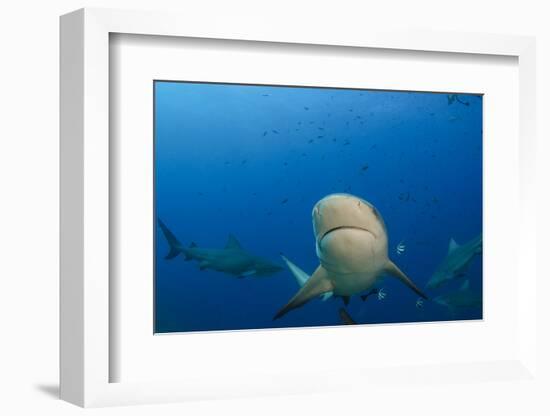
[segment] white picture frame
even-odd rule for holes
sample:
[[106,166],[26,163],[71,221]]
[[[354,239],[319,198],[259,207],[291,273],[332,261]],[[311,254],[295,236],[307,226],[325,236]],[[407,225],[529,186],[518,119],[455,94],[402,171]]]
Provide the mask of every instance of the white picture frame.
[[535,174],[535,40],[529,37],[458,33],[355,31],[332,33],[323,28],[306,32],[258,22],[236,28],[222,19],[212,22],[206,27],[190,17],[170,14],[99,9],[83,9],[61,17],[61,376],[60,398],[84,407],[189,400],[199,398],[238,397],[271,394],[332,391],[346,388],[340,380],[368,385],[391,382],[391,377],[402,378],[404,373],[394,369],[390,371],[371,370],[368,377],[359,370],[333,369],[330,377],[319,380],[312,374],[281,374],[253,380],[240,380],[233,374],[220,374],[216,379],[192,377],[177,381],[111,382],[110,365],[117,359],[110,347],[110,311],[113,307],[109,277],[112,265],[109,249],[110,235],[110,171],[113,167],[109,151],[109,96],[109,36],[114,33],[125,34],[234,40],[342,47],[374,48],[460,54],[504,55],[517,58],[519,67],[519,148],[518,237],[516,274],[521,270],[523,284],[517,290],[518,354],[508,360],[462,364],[418,365],[413,372],[419,379],[430,380],[440,373],[447,380],[480,381],[471,373],[477,371],[505,375],[513,380],[537,379],[536,353],[536,287],[537,273],[534,257],[536,218],[528,213],[535,212],[534,184]]

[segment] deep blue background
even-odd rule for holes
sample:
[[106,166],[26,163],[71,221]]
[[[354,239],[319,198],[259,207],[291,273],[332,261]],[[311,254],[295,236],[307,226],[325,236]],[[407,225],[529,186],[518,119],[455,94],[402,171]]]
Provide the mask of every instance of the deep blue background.
[[[193,240],[200,246],[218,248],[224,247],[229,233],[233,233],[245,249],[283,265],[278,253],[282,252],[309,274],[318,266],[311,222],[311,211],[314,204],[325,195],[337,192],[352,193],[374,203],[384,218],[388,229],[390,258],[422,288],[447,252],[450,237],[462,244],[482,231],[482,96],[460,95],[460,100],[470,105],[449,102],[446,94],[171,82],[156,81],[155,88],[156,213],[186,246]],[[317,299],[273,322],[272,316],[299,289],[288,269],[269,277],[250,277],[242,279],[210,270],[199,271],[196,261],[185,262],[182,257],[164,261],[168,246],[159,228],[156,237],[155,332],[167,332],[324,325],[340,324],[338,311],[343,301],[332,299],[324,303]],[[377,323],[481,318],[481,309],[466,309],[453,316],[443,307],[427,302],[422,310],[415,307],[417,296],[395,279],[387,278],[382,284],[388,296],[382,302],[373,297],[364,302],[354,296],[347,310],[358,323]],[[481,255],[471,265],[468,276],[474,289],[481,290]],[[455,282],[429,296],[455,290],[462,282]],[[398,256],[395,247],[403,239],[407,250]]]

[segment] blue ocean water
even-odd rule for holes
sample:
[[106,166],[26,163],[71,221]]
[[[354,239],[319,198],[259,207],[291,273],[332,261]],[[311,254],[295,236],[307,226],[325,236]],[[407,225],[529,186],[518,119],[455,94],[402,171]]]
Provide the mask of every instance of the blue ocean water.
[[[319,199],[333,193],[351,193],[374,204],[386,222],[389,241],[389,257],[422,289],[447,253],[451,237],[461,245],[482,233],[482,99],[480,95],[221,84],[155,81],[155,206],[156,214],[185,247],[194,242],[198,247],[223,249],[231,233],[245,250],[278,264],[285,269],[270,276],[236,276],[208,269],[200,270],[197,260],[185,261],[183,254],[169,260],[163,257],[171,250],[161,229],[157,226],[155,248],[155,332],[173,332],[339,325],[343,300],[337,297],[323,302],[318,297],[273,322],[273,316],[299,289],[298,284],[279,256],[281,252],[310,275],[318,266],[311,217],[312,208]],[[389,323],[482,318],[482,306],[450,309],[428,300],[420,308],[415,304],[419,296],[395,278],[387,277],[379,285],[387,295],[380,301],[374,294],[365,301],[354,295],[345,309],[357,323]],[[482,264],[480,255],[475,257],[464,276],[434,291],[425,290],[430,298],[456,291],[469,278],[471,290],[482,293]],[[401,241],[406,248],[400,253],[395,249]]]

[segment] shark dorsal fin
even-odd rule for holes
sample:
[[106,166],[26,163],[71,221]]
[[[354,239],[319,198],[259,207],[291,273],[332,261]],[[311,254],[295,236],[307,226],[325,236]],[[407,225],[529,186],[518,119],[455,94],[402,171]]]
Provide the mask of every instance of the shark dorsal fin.
[[463,284],[461,285],[460,290],[461,291],[465,291],[469,290],[469,280],[467,280],[469,279],[465,280]]
[[449,253],[450,253],[457,249],[459,246],[453,238],[451,238],[449,244],[448,254]]
[[228,237],[227,243],[226,244],[225,249],[240,249],[242,248],[241,245],[237,239],[231,234]]

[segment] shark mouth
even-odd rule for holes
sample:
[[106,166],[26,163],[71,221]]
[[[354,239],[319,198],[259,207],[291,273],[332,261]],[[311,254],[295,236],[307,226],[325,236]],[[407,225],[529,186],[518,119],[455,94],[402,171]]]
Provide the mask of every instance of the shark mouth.
[[330,229],[324,233],[318,241],[321,242],[326,236],[335,231],[346,229],[354,229],[363,231],[367,232],[373,236],[374,238],[376,237],[373,232],[365,228],[360,227],[356,226],[340,226]]

